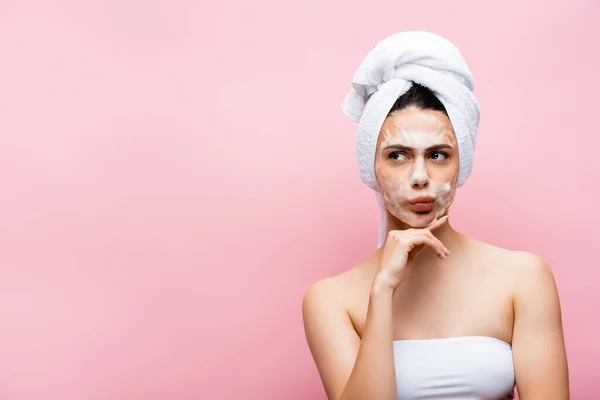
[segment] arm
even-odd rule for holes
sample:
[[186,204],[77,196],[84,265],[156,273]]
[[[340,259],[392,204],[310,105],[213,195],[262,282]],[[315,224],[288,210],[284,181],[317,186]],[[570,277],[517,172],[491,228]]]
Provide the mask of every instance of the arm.
[[308,343],[329,400],[363,400],[367,399],[396,400],[396,383],[393,350],[392,305],[393,289],[386,285],[380,285],[375,281],[371,289],[367,314],[362,340],[356,332],[348,313],[340,300],[340,296],[336,296],[334,282],[325,279],[312,286],[307,292],[303,300],[303,314],[305,330]]
[[562,320],[558,293],[552,272],[546,263],[540,258],[531,254],[520,252],[516,261],[518,276],[515,283],[514,304],[513,355],[517,388],[521,400],[569,400],[568,368],[562,326]]
[[449,253],[441,241],[430,232],[448,222],[446,215],[430,224],[427,228],[389,231],[379,261],[379,268],[371,286],[364,330],[361,338],[358,337],[341,296],[336,294],[334,282],[331,278],[321,281],[310,288],[303,300],[303,314],[306,337],[329,399],[334,400],[395,400],[397,396],[393,341],[392,310],[392,299],[395,291],[408,276],[416,257],[427,247],[436,253],[443,260]]

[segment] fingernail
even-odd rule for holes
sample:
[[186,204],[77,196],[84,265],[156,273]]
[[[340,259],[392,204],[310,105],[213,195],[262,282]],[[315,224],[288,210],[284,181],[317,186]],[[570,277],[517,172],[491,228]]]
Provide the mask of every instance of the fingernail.
[[440,218],[438,219],[441,220],[448,218],[448,215],[446,215],[444,216]]
[[446,255],[450,255],[451,253],[449,249],[445,248],[444,250],[446,254]]

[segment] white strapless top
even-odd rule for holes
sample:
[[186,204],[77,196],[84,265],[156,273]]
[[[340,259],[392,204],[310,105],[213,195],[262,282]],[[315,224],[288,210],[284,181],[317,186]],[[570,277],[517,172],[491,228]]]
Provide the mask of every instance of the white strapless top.
[[394,353],[398,399],[405,400],[427,399],[462,400],[505,400],[514,399],[515,379],[511,345],[499,339],[483,336],[465,336],[439,339],[401,340],[394,341]]

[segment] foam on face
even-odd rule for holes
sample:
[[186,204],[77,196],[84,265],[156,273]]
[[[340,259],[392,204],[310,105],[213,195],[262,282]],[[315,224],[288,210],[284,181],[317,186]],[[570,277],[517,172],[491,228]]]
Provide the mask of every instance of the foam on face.
[[[380,191],[385,205],[390,213],[410,226],[419,227],[427,226],[430,222],[446,214],[454,198],[458,171],[458,151],[449,156],[456,158],[455,162],[449,162],[444,164],[434,163],[426,149],[434,145],[446,144],[457,150],[456,139],[449,120],[439,112],[419,110],[404,110],[389,117],[382,129],[375,168]],[[430,213],[420,214],[408,209],[408,200],[421,195],[430,195],[435,197],[434,209]],[[398,161],[386,160],[386,148],[393,145],[400,145],[414,149],[412,155],[404,155],[396,153]]]

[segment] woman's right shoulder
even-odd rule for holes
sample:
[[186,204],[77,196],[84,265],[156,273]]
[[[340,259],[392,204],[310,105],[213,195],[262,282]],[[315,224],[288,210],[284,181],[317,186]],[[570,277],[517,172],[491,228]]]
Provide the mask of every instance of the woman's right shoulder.
[[306,290],[302,304],[303,321],[306,340],[320,375],[329,398],[339,398],[345,386],[354,365],[360,345],[360,336],[356,328],[353,317],[353,301],[361,301],[354,290],[362,284],[359,275],[354,267],[341,274],[322,279],[314,283]]
[[310,311],[314,308],[326,309],[330,311],[338,310],[339,311],[350,312],[352,308],[356,305],[357,300],[364,298],[364,295],[368,293],[374,274],[371,267],[368,263],[361,263],[337,275],[324,278],[310,285],[306,291],[303,298],[303,312]]
[[304,312],[309,312],[316,307],[324,307],[329,308],[333,307],[338,308],[343,308],[344,286],[339,275],[324,278],[317,281],[310,285],[303,296],[302,306]]

